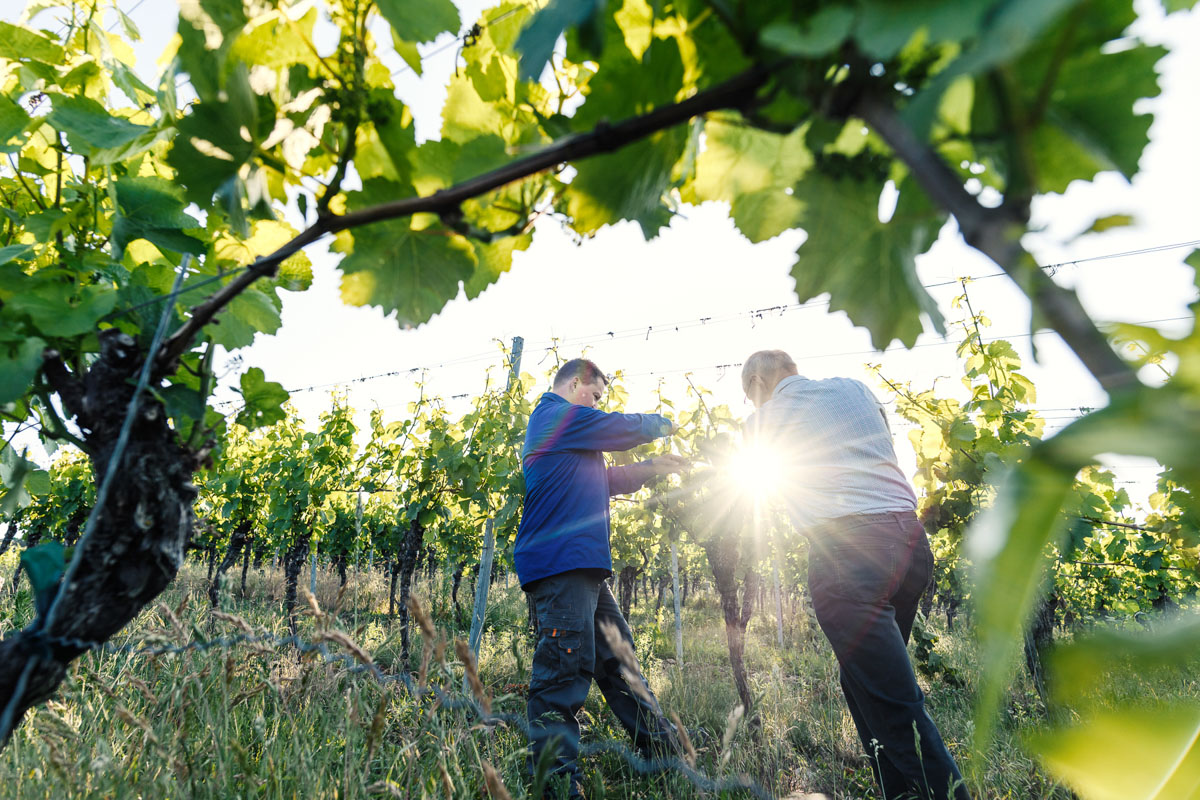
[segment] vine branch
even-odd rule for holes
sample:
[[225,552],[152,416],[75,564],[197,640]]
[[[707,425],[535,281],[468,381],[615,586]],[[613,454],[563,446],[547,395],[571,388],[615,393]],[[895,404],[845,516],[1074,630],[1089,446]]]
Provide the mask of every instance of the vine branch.
[[259,258],[229,284],[192,309],[189,320],[165,342],[157,359],[156,370],[160,375],[170,372],[177,359],[190,347],[193,339],[212,318],[239,294],[260,278],[274,274],[282,261],[327,235],[368,224],[424,213],[452,217],[462,203],[563,163],[613,151],[713,110],[742,107],[752,101],[754,92],[765,83],[771,72],[766,66],[756,65],[738,76],[684,100],[614,124],[601,123],[589,132],[571,135],[535,153],[463,182],[423,197],[411,197],[380,204],[346,214],[325,216],[271,254]]
[[1111,347],[1072,291],[1060,287],[1036,265],[1020,245],[1019,237],[1028,219],[1009,207],[987,208],[967,191],[959,178],[936,152],[919,140],[890,103],[874,94],[865,92],[852,104],[851,113],[870,125],[910,169],[929,197],[954,216],[967,243],[989,257],[1027,292],[1036,309],[1041,312],[1106,391],[1118,394],[1139,385],[1135,372]]

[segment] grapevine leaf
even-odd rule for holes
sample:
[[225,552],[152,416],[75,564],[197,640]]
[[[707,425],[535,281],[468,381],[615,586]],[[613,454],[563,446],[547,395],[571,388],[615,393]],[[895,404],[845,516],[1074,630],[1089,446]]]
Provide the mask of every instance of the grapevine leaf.
[[567,29],[582,25],[602,14],[607,4],[602,0],[553,0],[534,15],[517,40],[516,47],[521,52],[519,76],[523,80],[536,80],[541,74],[553,51],[554,46],[558,39]]
[[406,41],[421,43],[432,41],[439,35],[445,32],[457,33],[461,24],[458,11],[451,0],[422,0],[416,3],[409,0],[377,0],[376,4],[381,14],[387,19],[396,36]]
[[266,381],[263,370],[257,367],[251,367],[240,377],[240,392],[246,405],[238,414],[236,421],[248,430],[271,425],[282,420],[287,416],[283,406],[289,396],[286,390],[278,382]]
[[94,330],[99,320],[112,311],[118,298],[118,291],[105,286],[87,286],[77,287],[67,282],[52,280],[39,282],[36,288],[11,299],[7,305],[14,311],[28,315],[40,333],[52,337],[70,337],[88,333]]
[[927,313],[936,329],[942,331],[942,319],[935,302],[921,286],[915,271],[915,256],[925,252],[935,239],[945,216],[933,208],[921,190],[910,180],[902,183],[896,211],[888,224],[878,221],[879,190],[870,183],[812,175],[796,185],[794,196],[804,207],[801,223],[808,235],[792,271],[798,298],[802,302],[829,291],[831,309],[845,310],[854,323],[868,327],[874,348],[883,349],[895,338],[911,347],[922,330],[919,314]]
[[1200,415],[1177,389],[1170,387],[1155,390],[1142,388],[1113,398],[1109,406],[1078,420],[1033,450],[1026,462],[1012,471],[993,504],[967,533],[967,553],[977,568],[975,599],[982,665],[975,747],[986,745],[992,734],[994,719],[1013,659],[1022,642],[1024,622],[1037,591],[1044,570],[1046,545],[1060,539],[1065,527],[1061,513],[1079,470],[1104,452],[1143,456],[1175,468],[1184,483],[1200,481],[1200,465],[1190,444],[1200,433]]
[[988,35],[975,38],[974,45],[968,48],[914,97],[903,113],[909,123],[920,136],[925,136],[935,118],[944,93],[957,78],[963,75],[975,75],[989,68],[1013,59],[1025,50],[1062,15],[1082,0],[1012,0],[995,6],[982,22]]
[[61,63],[64,54],[61,46],[44,36],[31,30],[5,22],[0,22],[0,56],[15,61],[30,59],[49,64]]
[[1075,470],[1062,469],[1037,458],[1031,458],[1002,479],[996,503],[984,512],[970,528],[966,540],[967,554],[976,566],[977,582],[972,594],[976,609],[976,621],[980,644],[981,681],[976,720],[976,747],[981,749],[991,738],[996,710],[1010,674],[1012,662],[1022,640],[1024,623],[1042,580],[1044,551],[1047,543],[1056,539],[1064,527],[1060,512],[1071,491]]
[[671,212],[664,204],[663,197],[671,183],[672,170],[682,154],[687,140],[686,128],[676,127],[631,144],[617,151],[580,162],[577,167],[577,174],[563,193],[576,230],[581,233],[593,233],[603,226],[626,219],[638,222],[646,239],[653,238],[663,226],[669,224]]
[[62,544],[52,540],[23,550],[19,558],[20,566],[25,570],[33,590],[36,610],[39,618],[44,617],[53,602],[57,589],[66,567],[66,550]]
[[419,76],[423,74],[423,67],[420,54],[416,42],[409,41],[402,38],[393,31],[393,46],[396,52],[412,70],[415,74]]
[[23,145],[23,141],[12,142],[15,138],[23,132],[30,121],[30,117],[20,105],[8,97],[0,95],[0,153],[14,153],[19,151]]
[[315,6],[297,20],[289,19],[287,10],[267,15],[251,22],[247,27],[234,41],[230,49],[231,55],[239,61],[249,64],[261,65],[273,69],[288,69],[295,65],[304,65],[314,74],[320,67],[320,58],[311,46],[313,28],[319,15]]
[[520,250],[526,250],[532,242],[532,234],[523,234],[516,236],[507,236],[489,244],[474,242],[477,263],[474,273],[464,284],[464,290],[468,299],[473,299],[498,280],[511,266],[513,252]]
[[41,339],[32,337],[14,345],[0,345],[0,404],[7,404],[20,398],[32,382],[42,363],[42,353],[47,344]]
[[33,251],[33,246],[25,244],[14,244],[0,248],[0,267],[3,267],[17,260],[22,260]]
[[1127,214],[1112,214],[1096,219],[1083,233],[1098,233],[1122,227],[1127,227],[1133,225],[1135,221],[1131,215]]
[[1200,790],[1200,709],[1188,705],[1172,707],[1162,705],[1151,708],[1128,708],[1100,711],[1085,717],[1080,724],[1030,737],[1030,743],[1048,770],[1090,800],[1165,800],[1169,798],[1194,798]]
[[1164,668],[1188,666],[1200,651],[1200,617],[1192,615],[1156,627],[1152,635],[1144,631],[1104,630],[1077,637],[1068,645],[1056,648],[1051,658],[1050,666],[1055,676],[1055,698],[1074,703],[1084,701],[1094,692],[1102,690],[1109,681],[1109,672],[1115,668],[1130,669],[1142,676]]
[[120,259],[129,243],[137,239],[144,239],[165,250],[180,253],[204,254],[205,243],[183,231],[187,229],[203,229],[203,224],[184,212],[186,202],[178,186],[162,178],[148,177],[126,177],[115,183],[118,212],[113,223],[112,240],[114,258]]
[[923,30],[930,41],[955,41],[974,38],[983,29],[984,15],[997,4],[992,0],[959,0],[950,4],[939,0],[910,0],[900,3],[889,0],[866,0],[859,4],[861,11],[855,26],[854,38],[865,53],[880,59],[890,59]]
[[193,106],[192,112],[178,122],[178,133],[166,161],[177,171],[178,181],[185,186],[187,199],[203,207],[208,206],[214,194],[225,181],[236,175],[255,150],[254,133],[257,128],[257,102],[248,82],[248,72],[242,64],[231,73],[220,99],[205,100]]
[[38,468],[34,462],[17,453],[11,445],[0,445],[0,484],[5,492],[0,498],[0,519],[8,518],[18,509],[29,504],[34,494],[45,495],[49,490],[49,477],[47,472]]
[[706,147],[697,160],[695,179],[683,197],[690,202],[717,200],[731,203],[731,215],[739,230],[753,242],[763,241],[799,224],[805,206],[792,195],[792,185],[801,179],[814,162],[805,144],[806,129],[802,128],[785,135],[764,131],[731,121],[713,119],[705,124]]
[[462,182],[503,165],[509,160],[504,140],[494,135],[483,135],[461,143],[445,139],[426,141],[414,153],[414,183],[420,194],[426,195],[454,184]]
[[603,121],[615,121],[650,111],[655,108],[673,103],[683,87],[684,67],[679,46],[674,40],[659,40],[653,42],[640,59],[636,59],[621,41],[615,41],[606,53],[604,66],[587,84],[587,100],[571,119],[572,126],[576,131],[590,130]]
[[[1097,49],[1068,61],[1061,69],[1054,100],[1048,108],[1045,125],[1059,129],[1063,135],[1047,142],[1045,136],[1037,136],[1035,158],[1044,175],[1038,173],[1042,191],[1063,192],[1071,179],[1089,180],[1101,169],[1116,169],[1129,179],[1135,174],[1140,156],[1147,143],[1152,115],[1134,113],[1134,105],[1139,99],[1156,96],[1159,92],[1154,66],[1166,52],[1163,48],[1142,46],[1130,50],[1114,53],[1104,53]],[[1056,164],[1076,167],[1070,171]]]
[[120,148],[148,134],[153,137],[154,131],[149,127],[133,123],[126,119],[112,115],[99,103],[85,96],[50,95],[54,107],[45,119],[52,127],[66,134],[69,141],[76,152],[90,155],[99,150]]
[[761,31],[759,39],[763,45],[784,55],[810,58],[827,54],[839,48],[848,35],[855,20],[855,12],[850,8],[835,5],[823,7],[803,25],[783,21],[772,23]]
[[218,323],[206,330],[215,343],[231,350],[251,345],[257,332],[269,335],[278,330],[281,324],[278,298],[255,289],[247,289],[234,298],[217,319]]
[[[458,294],[460,282],[471,279],[477,260],[471,245],[464,237],[450,232],[423,216],[381,222],[338,235],[333,250],[346,254],[340,265],[343,276],[341,291],[343,300],[352,305],[374,305],[383,309],[384,313],[397,312],[397,323],[405,327],[426,322]],[[364,184],[364,191],[350,195],[351,207],[371,205],[389,198],[396,187],[384,181],[376,180]]]

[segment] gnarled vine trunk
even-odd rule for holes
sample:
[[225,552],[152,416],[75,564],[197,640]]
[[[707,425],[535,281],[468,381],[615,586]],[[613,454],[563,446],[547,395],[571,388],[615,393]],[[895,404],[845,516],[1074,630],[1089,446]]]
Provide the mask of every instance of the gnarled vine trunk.
[[285,611],[288,618],[290,631],[293,636],[297,635],[298,630],[295,610],[298,590],[298,578],[306,563],[310,552],[311,534],[307,525],[303,525],[303,532],[299,534],[284,556],[285,592]]
[[718,536],[702,542],[712,569],[715,586],[719,596],[726,633],[732,671],[739,699],[744,708],[747,720],[753,723],[757,716],[753,714],[753,698],[746,673],[744,656],[746,628],[751,617],[760,582],[759,576],[754,571],[747,571],[743,579],[739,581],[737,574],[740,558],[737,536],[724,537]]
[[633,565],[626,565],[618,572],[618,601],[622,615],[628,620],[630,615],[637,575],[641,570]]
[[[104,642],[126,625],[172,581],[184,560],[185,547],[195,524],[193,505],[197,492],[190,479],[199,462],[198,456],[180,444],[159,401],[149,392],[139,398],[130,437],[111,491],[89,538],[80,544],[78,569],[64,591],[47,639],[36,632],[39,622],[0,641],[0,705],[10,702],[22,673],[28,673],[28,683],[15,706],[17,722],[28,708],[49,698],[64,678],[71,661],[86,650],[78,642]],[[85,434],[97,483],[106,475],[143,358],[134,339],[114,328],[100,332],[101,354],[81,382],[64,373],[60,378],[59,395]],[[36,658],[33,669],[25,669]]]
[[1059,604],[1059,598],[1056,591],[1052,589],[1041,597],[1036,607],[1025,637],[1024,652],[1027,669],[1036,689],[1044,704],[1048,704],[1048,686],[1049,678],[1044,669],[1045,659],[1053,645],[1053,634],[1056,610]]
[[208,592],[211,608],[217,608],[219,604],[219,594],[222,581],[225,574],[237,561],[243,550],[247,549],[249,536],[253,524],[248,520],[242,520],[235,528],[230,537],[230,541],[225,555],[212,578]]
[[409,524],[401,543],[398,565],[400,595],[398,609],[401,628],[401,662],[407,667],[410,651],[410,632],[408,602],[411,591],[412,578],[416,568],[418,555],[423,543],[424,528],[415,518]]

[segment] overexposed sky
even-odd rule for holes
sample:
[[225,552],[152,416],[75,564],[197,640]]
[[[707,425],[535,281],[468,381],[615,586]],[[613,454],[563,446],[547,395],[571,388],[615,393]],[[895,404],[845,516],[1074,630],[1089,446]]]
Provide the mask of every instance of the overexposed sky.
[[[789,272],[804,234],[796,230],[755,246],[737,234],[722,205],[685,208],[659,238],[646,243],[636,225],[615,225],[578,245],[551,220],[538,224],[531,249],[515,255],[513,269],[473,302],[461,296],[425,326],[404,332],[374,309],[343,307],[338,294],[338,275],[324,243],[309,249],[316,279],[308,293],[284,294],[283,329],[236,353],[241,365],[228,371],[218,392],[225,399],[241,370],[255,365],[288,388],[344,383],[355,408],[384,407],[389,418],[400,417],[416,395],[414,368],[426,368],[427,390],[448,397],[481,391],[488,367],[500,363],[498,344],[520,334],[526,342],[523,370],[539,375],[554,361],[546,349],[557,338],[563,359],[585,352],[608,372],[625,371],[635,410],[647,405],[661,378],[668,393],[682,401],[688,374],[740,414],[748,413],[739,385],[737,364],[757,348],[789,350],[806,376],[857,376],[887,399],[863,365],[882,362],[885,375],[926,389],[939,376],[947,393],[956,391],[961,370],[953,344],[929,332],[912,351],[873,352],[866,332],[851,325],[843,313],[829,314],[820,298],[798,309]],[[1025,244],[1043,265],[1200,239],[1200,205],[1194,190],[1200,182],[1200,150],[1194,142],[1200,119],[1194,86],[1200,85],[1200,13],[1181,13],[1164,22],[1156,0],[1139,0],[1138,34],[1173,51],[1160,65],[1162,95],[1142,104],[1156,116],[1139,175],[1131,185],[1118,175],[1105,175],[1092,184],[1075,183],[1065,195],[1039,198]],[[1197,298],[1192,270],[1181,264],[1188,248],[1063,266],[1054,279],[1077,290],[1090,313],[1099,320],[1141,321],[1189,318],[1158,324],[1171,335],[1190,331],[1189,303]],[[1054,333],[1036,334],[1040,364],[1032,364],[1028,302],[1007,277],[988,277],[969,284],[971,302],[994,322],[984,337],[1009,337],[1024,358],[1052,431],[1084,408],[1103,404],[1103,392]],[[413,109],[420,138],[436,136],[445,81],[454,68],[457,50],[448,34],[422,49],[433,53],[421,78],[406,70],[395,75],[400,98]],[[950,226],[918,265],[920,280],[927,285],[998,273],[996,266],[963,243]],[[119,0],[142,30],[138,69],[152,78],[156,59],[175,30],[177,4],[163,0]],[[1132,227],[1072,238],[1097,216],[1131,213],[1136,221]],[[311,421],[329,402],[328,388],[294,394],[293,401]],[[947,285],[930,289],[949,321],[960,317],[948,304],[962,287]],[[1141,482],[1154,471],[1125,457],[1121,479]],[[467,25],[488,5],[472,0],[459,3]],[[902,463],[913,464],[906,438],[896,436]],[[361,381],[357,379],[395,371],[402,375]],[[14,18],[18,10],[5,8],[0,18]]]

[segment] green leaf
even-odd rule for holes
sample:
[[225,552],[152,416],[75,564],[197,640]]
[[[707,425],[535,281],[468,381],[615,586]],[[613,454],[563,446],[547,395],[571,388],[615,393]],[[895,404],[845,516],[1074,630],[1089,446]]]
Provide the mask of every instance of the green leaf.
[[1126,214],[1112,214],[1097,219],[1082,233],[1098,233],[1121,227],[1127,227],[1133,225],[1135,220],[1132,215]]
[[215,343],[231,350],[251,345],[257,333],[274,334],[281,326],[280,303],[277,297],[256,289],[247,289],[234,298],[226,308],[218,316],[216,325],[209,326],[205,331]]
[[14,244],[3,247],[0,247],[0,267],[6,266],[16,260],[22,260],[33,251],[33,246],[24,244]]
[[847,37],[855,20],[855,11],[843,6],[826,6],[813,15],[804,25],[783,21],[770,24],[759,33],[759,41],[766,47],[785,55],[810,58],[827,54],[840,48]]
[[1200,795],[1200,708],[1194,705],[1179,707],[1158,705],[1151,708],[1132,708],[1100,711],[1085,718],[1080,724],[1031,737],[1030,743],[1049,772],[1072,787],[1087,800],[1193,800]]
[[30,121],[30,117],[20,105],[6,96],[0,96],[0,153],[17,153],[24,144],[23,138],[13,141],[17,136],[23,132]]
[[405,40],[401,38],[393,32],[393,47],[403,60],[412,70],[415,74],[419,76],[423,74],[423,66],[419,51],[416,42]]
[[56,280],[41,282],[33,289],[11,300],[8,307],[28,315],[40,333],[52,337],[70,337],[84,334],[94,331],[99,320],[112,311],[118,298],[118,291],[105,286],[87,286],[77,287],[71,283]]
[[[332,249],[345,255],[340,265],[343,276],[341,291],[343,301],[352,305],[376,305],[386,313],[397,311],[397,323],[406,327],[427,321],[457,295],[460,282],[470,279],[476,267],[475,252],[468,240],[441,227],[432,216],[419,216],[377,223],[338,234]],[[348,204],[351,209],[366,207],[384,202],[403,191],[403,187],[377,179],[365,182],[363,190],[349,195]]]
[[602,121],[614,122],[651,111],[655,108],[673,103],[683,87],[684,67],[679,47],[675,40],[656,39],[639,60],[619,41],[614,41],[606,51],[604,65],[587,84],[587,100],[571,118],[571,125],[575,131],[589,131]]
[[996,5],[995,0],[958,0],[952,3],[941,0],[907,0],[900,2],[893,0],[866,0],[860,3],[860,11],[853,36],[865,53],[880,59],[891,59],[915,37],[922,34],[932,41],[959,41],[973,38],[983,31],[985,14]]
[[965,540],[966,553],[975,565],[976,583],[972,595],[975,604],[981,668],[975,746],[980,750],[990,741],[997,709],[1009,679],[1014,658],[1023,640],[1025,620],[1042,581],[1046,545],[1060,536],[1064,526],[1060,511],[1070,494],[1076,470],[1049,464],[1036,452],[1027,462],[1013,469],[1001,483],[996,502],[978,517],[967,533]]
[[474,242],[477,263],[474,273],[464,284],[464,290],[468,299],[473,299],[498,280],[511,266],[513,252],[526,249],[532,244],[532,233],[516,236],[507,236],[489,244]]
[[[1116,169],[1129,179],[1137,172],[1139,158],[1147,143],[1152,115],[1134,113],[1134,104],[1140,99],[1159,95],[1155,65],[1167,53],[1163,47],[1138,46],[1133,49],[1106,54],[1097,48],[1069,60],[1061,67],[1053,98],[1046,115],[1046,124],[1056,127],[1072,140],[1072,148],[1082,151],[1102,169]],[[1040,149],[1036,154],[1038,166],[1052,169],[1056,159],[1067,155],[1061,145],[1058,153]],[[1045,191],[1065,191],[1064,178],[1053,181],[1039,177],[1039,187]],[[1092,179],[1097,169],[1085,169],[1072,176],[1077,179]]]
[[409,0],[377,0],[376,4],[380,12],[388,21],[394,32],[394,36],[406,41],[423,43],[431,41],[444,32],[457,33],[461,24],[458,10],[451,0],[423,0],[416,2]]
[[312,8],[299,19],[290,19],[286,10],[258,17],[235,39],[230,51],[232,57],[244,63],[264,66],[274,70],[289,69],[295,65],[304,65],[315,74],[320,68],[320,59],[309,44],[313,37],[313,29],[318,17],[318,9]]
[[0,56],[15,61],[31,59],[49,64],[57,64],[62,62],[64,53],[61,46],[42,35],[31,30],[4,22],[0,22]]
[[1069,497],[1076,473],[1102,453],[1144,456],[1176,469],[1181,481],[1193,483],[1200,479],[1200,466],[1192,444],[1200,434],[1200,414],[1183,393],[1170,386],[1158,389],[1140,388],[1112,398],[1110,405],[1077,421],[1032,450],[1025,463],[1014,469],[998,494],[994,504],[967,533],[966,552],[976,566],[976,620],[980,645],[981,674],[976,729],[976,748],[988,744],[994,725],[994,716],[1007,682],[1012,662],[1023,641],[1024,622],[1041,582],[1048,544],[1060,540],[1065,526],[1061,511]]
[[54,95],[49,95],[53,106],[45,120],[55,129],[65,133],[75,152],[89,155],[101,149],[117,149],[148,135],[152,139],[154,135],[153,129],[110,114],[101,104],[85,96]]
[[706,145],[696,162],[696,175],[684,199],[693,202],[717,200],[731,203],[731,215],[739,230],[753,242],[763,241],[798,225],[805,206],[793,196],[792,186],[803,177],[814,161],[806,146],[806,127],[785,135],[763,131],[745,124],[713,118],[704,125]]
[[164,250],[180,253],[204,254],[206,246],[204,242],[182,231],[186,229],[203,229],[201,223],[184,212],[186,202],[179,187],[170,181],[155,177],[125,177],[115,183],[118,212],[113,224],[112,243],[115,258],[120,258],[129,242],[138,239],[145,239]]
[[185,187],[187,198],[203,207],[208,207],[214,194],[225,181],[236,175],[255,150],[254,134],[257,129],[257,100],[249,85],[247,69],[239,64],[228,78],[223,92],[217,97],[193,105],[191,112],[177,124],[178,133],[166,161],[176,170],[178,179]]
[[0,404],[7,404],[20,398],[29,387],[42,364],[42,354],[46,346],[45,340],[35,337],[31,337],[14,346],[0,345]]
[[576,166],[577,174],[563,193],[575,230],[581,233],[592,233],[604,226],[626,219],[638,222],[646,239],[656,236],[661,228],[669,224],[672,213],[664,203],[664,196],[671,183],[672,170],[683,153],[687,139],[686,128],[675,127],[626,146],[615,152],[580,161]]
[[415,165],[413,172],[414,185],[421,195],[426,195],[477,176],[501,166],[509,161],[505,141],[496,135],[484,135],[461,143],[448,140],[428,140],[416,149],[413,158]]
[[60,542],[51,541],[23,550],[19,558],[20,565],[26,572],[33,590],[38,617],[44,617],[53,602],[58,586],[66,568],[66,550]]
[[240,391],[246,406],[239,412],[236,421],[248,430],[271,425],[284,419],[287,415],[282,405],[287,402],[289,395],[282,385],[276,382],[266,381],[263,370],[257,367],[251,367],[240,377]]
[[549,60],[558,39],[566,30],[590,21],[604,11],[607,4],[606,0],[553,0],[535,14],[519,36],[515,47],[521,52],[519,76],[521,80],[537,80]]
[[989,68],[1014,59],[1024,51],[1065,12],[1083,0],[1012,0],[994,5],[980,25],[987,35],[981,35],[918,93],[902,114],[919,137],[924,139],[936,116],[943,94],[956,79],[963,75],[976,75]]
[[[1050,670],[1053,677],[1055,700],[1074,704],[1084,703],[1111,684],[1110,673],[1119,670],[1128,674],[1150,675],[1152,671],[1191,665],[1200,651],[1200,616],[1194,614],[1161,624],[1152,631],[1101,630],[1085,636],[1077,636],[1070,644],[1055,648],[1050,661]],[[1083,521],[1083,525],[1090,531],[1092,527]]]
[[5,491],[0,497],[0,519],[9,518],[16,510],[29,504],[33,494],[45,494],[48,490],[48,474],[32,461],[17,453],[11,445],[4,444],[0,446],[0,483]]
[[800,224],[809,233],[792,271],[797,297],[802,302],[829,291],[831,310],[845,310],[853,322],[869,329],[874,347],[881,350],[896,338],[910,347],[922,331],[920,313],[926,313],[937,330],[942,331],[942,319],[935,303],[920,284],[915,271],[915,257],[931,247],[945,218],[911,179],[902,183],[896,210],[888,224],[878,221],[879,187],[865,182],[811,175],[796,185],[794,197],[805,207]]

